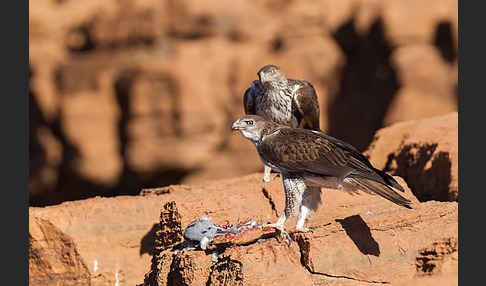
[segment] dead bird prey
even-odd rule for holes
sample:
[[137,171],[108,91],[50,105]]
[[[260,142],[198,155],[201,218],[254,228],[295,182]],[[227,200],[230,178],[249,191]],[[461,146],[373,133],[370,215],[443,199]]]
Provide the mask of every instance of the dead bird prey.
[[182,248],[191,247],[195,244],[199,244],[200,248],[204,250],[207,248],[208,244],[212,242],[215,237],[223,235],[237,235],[247,230],[262,226],[253,221],[238,222],[233,225],[226,224],[224,225],[218,225],[212,222],[210,218],[206,216],[202,216],[197,220],[191,222],[186,228],[183,235],[185,243]]
[[410,208],[411,201],[398,194],[393,188],[404,192],[403,188],[393,177],[373,167],[369,161],[359,151],[349,144],[318,131],[313,131],[300,128],[291,128],[266,120],[260,116],[248,115],[235,121],[232,125],[232,130],[239,130],[243,136],[254,144],[260,157],[264,164],[277,169],[281,172],[285,195],[285,208],[277,222],[266,226],[275,228],[286,234],[284,226],[287,217],[299,214],[296,226],[297,231],[305,232],[309,231],[304,225],[305,220],[311,210],[316,210],[320,200],[321,187],[335,188],[350,191],[362,190],[368,193],[375,193],[399,205]]
[[[312,84],[304,80],[298,80],[287,78],[284,72],[278,67],[274,65],[266,65],[258,71],[259,80],[253,81],[250,87],[245,91],[244,98],[244,107],[246,115],[260,115],[266,119],[286,126],[304,128],[314,130],[319,130],[319,105],[316,92]],[[263,181],[267,182],[270,181],[270,174],[271,168],[265,165]]]

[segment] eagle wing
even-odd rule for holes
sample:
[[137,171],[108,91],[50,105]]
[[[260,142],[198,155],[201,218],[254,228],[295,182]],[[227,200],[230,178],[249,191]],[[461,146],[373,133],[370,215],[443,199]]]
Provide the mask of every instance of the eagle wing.
[[290,89],[297,89],[294,93],[292,111],[294,116],[296,117],[299,124],[299,127],[307,129],[316,130],[320,130],[319,123],[319,104],[317,94],[314,88],[310,82],[303,80],[288,79]]
[[349,167],[349,153],[321,135],[311,131],[303,129],[293,129],[283,127],[265,138],[262,142],[258,144],[258,151],[263,160],[277,167],[281,170],[290,173],[312,173],[317,175],[343,177],[353,169]]
[[245,114],[256,114],[256,104],[255,100],[256,96],[260,91],[260,87],[259,82],[255,80],[251,85],[245,92],[243,100],[244,110],[245,110]]
[[364,178],[397,188],[398,189],[404,191],[394,178],[383,172],[374,168],[365,156],[351,145],[340,140],[317,131],[312,131],[304,129],[282,127],[272,134],[268,136],[258,144],[258,151],[263,160],[277,167],[282,171],[292,173],[311,174],[323,176],[333,176],[343,179],[346,177],[355,177]]

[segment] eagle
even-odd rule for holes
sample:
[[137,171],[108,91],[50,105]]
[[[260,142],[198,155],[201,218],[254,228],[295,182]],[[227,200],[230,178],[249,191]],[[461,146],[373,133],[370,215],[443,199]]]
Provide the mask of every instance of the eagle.
[[254,144],[261,160],[264,164],[280,171],[285,193],[285,208],[276,223],[265,225],[277,229],[283,234],[288,235],[284,227],[285,222],[288,217],[298,215],[296,230],[302,232],[310,231],[304,225],[305,219],[311,211],[316,210],[320,200],[321,187],[333,188],[353,192],[360,190],[372,194],[377,194],[396,204],[411,209],[411,201],[399,194],[395,189],[404,192],[403,187],[391,176],[373,167],[369,160],[350,144],[325,134],[320,131],[289,127],[267,120],[260,116],[254,115],[246,115],[233,122],[232,130],[238,130],[243,136]]
[[[296,128],[303,128],[313,130],[320,130],[319,123],[319,106],[317,94],[312,84],[304,80],[288,79],[283,71],[278,67],[274,65],[266,65],[259,70],[257,74],[259,79],[252,82],[251,86],[245,91],[243,100],[245,113],[247,115],[258,115],[280,124]],[[264,172],[263,181],[266,182],[270,181],[270,176],[271,168],[265,165]]]

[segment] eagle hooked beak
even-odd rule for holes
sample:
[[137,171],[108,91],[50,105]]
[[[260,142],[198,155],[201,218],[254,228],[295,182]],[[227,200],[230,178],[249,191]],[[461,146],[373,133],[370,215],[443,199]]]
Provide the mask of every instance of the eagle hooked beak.
[[240,121],[238,120],[236,121],[232,124],[232,131],[240,130]]

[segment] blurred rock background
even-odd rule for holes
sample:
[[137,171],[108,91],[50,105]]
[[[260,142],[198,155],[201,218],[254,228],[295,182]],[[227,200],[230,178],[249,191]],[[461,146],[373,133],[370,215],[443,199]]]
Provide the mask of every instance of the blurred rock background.
[[281,66],[289,77],[309,80],[318,92],[321,111],[321,127],[327,133],[350,143],[363,151],[368,147],[376,130],[400,121],[437,116],[458,110],[457,65],[458,12],[457,1],[447,0],[327,0],[315,1],[269,0],[248,1],[240,0],[107,0],[101,1],[37,0],[29,2],[30,138],[30,205],[40,206],[89,197],[137,194],[143,188],[179,183],[199,183],[207,180],[239,176],[264,169],[252,145],[230,130],[231,121],[243,114],[242,97],[260,67],[271,63]]

